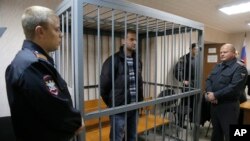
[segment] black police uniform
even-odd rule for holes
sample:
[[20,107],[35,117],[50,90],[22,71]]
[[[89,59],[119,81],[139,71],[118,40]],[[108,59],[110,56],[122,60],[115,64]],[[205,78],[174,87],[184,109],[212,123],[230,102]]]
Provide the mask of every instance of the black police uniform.
[[239,112],[239,97],[244,90],[244,86],[247,78],[247,71],[243,63],[239,61],[238,62],[236,58],[232,60],[225,63],[221,63],[217,65],[216,66],[212,71],[210,75],[206,81],[206,91],[209,92],[213,92],[215,97],[218,101],[218,104],[211,104],[211,118],[213,126],[213,131],[211,140],[214,141],[223,141],[224,139],[224,135],[227,141],[229,140],[229,125],[232,124],[237,124],[238,120]]
[[26,39],[23,44],[22,50],[18,52],[18,53],[12,62],[8,67],[6,71],[6,82],[8,98],[11,112],[11,116],[16,137],[18,141],[68,141],[73,136],[75,131],[81,126],[81,116],[79,111],[75,110],[72,106],[72,102],[69,91],[68,91],[66,82],[62,79],[60,75],[54,67],[53,59],[47,55],[45,51],[36,44]]

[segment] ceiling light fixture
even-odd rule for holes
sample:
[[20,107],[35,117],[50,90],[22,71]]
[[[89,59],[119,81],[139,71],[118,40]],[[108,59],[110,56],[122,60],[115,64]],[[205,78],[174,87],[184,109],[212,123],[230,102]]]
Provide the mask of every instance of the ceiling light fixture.
[[242,3],[235,5],[224,7],[220,8],[219,10],[228,15],[238,14],[241,13],[249,12],[250,10],[250,2],[246,2],[248,3]]

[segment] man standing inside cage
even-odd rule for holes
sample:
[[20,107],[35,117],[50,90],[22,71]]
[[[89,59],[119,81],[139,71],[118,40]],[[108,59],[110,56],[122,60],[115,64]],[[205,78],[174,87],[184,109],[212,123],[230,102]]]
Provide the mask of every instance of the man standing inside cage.
[[[106,105],[110,108],[119,106],[138,102],[143,100],[142,74],[142,64],[140,60],[136,60],[136,34],[133,30],[128,30],[125,39],[123,36],[122,42],[123,46],[121,46],[119,51],[113,55],[114,59],[114,65],[112,65],[112,56],[109,57],[104,63],[102,67],[102,73],[101,71],[100,81],[101,95]],[[126,139],[128,141],[135,141],[137,133],[137,124],[138,110],[133,110],[125,113],[121,113],[114,115],[110,115],[110,123],[111,127],[110,134],[110,141],[122,141]],[[114,70],[114,86],[112,86],[112,67]],[[126,64],[126,70],[124,69]],[[138,86],[137,83],[137,78],[138,80]]]
[[[196,43],[192,43],[191,45],[190,52],[186,54],[181,57],[180,58],[174,68],[174,74],[175,78],[183,84],[183,87],[182,92],[185,92],[190,90],[190,88],[194,88],[194,81],[196,73],[195,69],[197,61],[197,57],[196,57],[198,50]],[[180,111],[183,111],[190,112],[189,117],[190,120],[192,120],[192,113],[191,111],[193,106],[194,96],[189,97],[191,98],[186,97],[184,98],[182,103],[184,104],[185,108],[185,110],[181,110],[180,108]],[[179,117],[179,122],[177,123],[181,126],[183,126],[183,112],[182,114],[181,112],[178,117]],[[189,106],[188,105],[188,99],[189,101]],[[189,107],[189,110],[187,108]],[[184,113],[185,114],[187,114],[188,113]]]
[[57,50],[61,42],[62,34],[60,30],[60,22],[59,18],[54,11],[45,7],[37,6],[31,6],[25,10],[22,16],[22,24],[24,32],[26,38],[23,43],[22,49],[17,54],[6,70],[6,84],[8,97],[11,113],[11,117],[17,141],[68,141],[75,135],[84,128],[80,112],[73,108],[72,101],[66,83],[62,78],[55,68],[53,59],[49,55],[50,52]]
[[243,91],[244,91],[245,85],[247,78],[247,70],[243,63],[236,58],[235,47],[231,44],[223,44],[220,49],[220,57],[221,63],[217,64],[208,77],[206,81],[206,98],[211,104],[211,119],[213,127],[211,141],[222,141],[224,140],[229,141],[229,126],[233,124],[238,124],[238,118],[240,109],[239,105],[239,98]]

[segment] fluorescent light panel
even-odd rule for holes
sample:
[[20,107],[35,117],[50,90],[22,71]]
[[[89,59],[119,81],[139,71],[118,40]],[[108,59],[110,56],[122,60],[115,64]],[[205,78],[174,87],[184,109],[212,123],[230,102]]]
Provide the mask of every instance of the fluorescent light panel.
[[248,12],[250,11],[250,2],[246,2],[248,3],[243,3],[236,5],[234,5],[226,7],[221,8],[218,10],[223,11],[221,12],[228,14],[226,15],[231,15],[236,14]]

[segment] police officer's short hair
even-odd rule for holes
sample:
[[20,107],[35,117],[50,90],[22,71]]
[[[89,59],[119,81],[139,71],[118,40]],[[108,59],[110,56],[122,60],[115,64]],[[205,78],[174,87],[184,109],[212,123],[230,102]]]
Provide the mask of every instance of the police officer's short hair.
[[236,53],[236,50],[233,44],[228,43],[224,43],[221,47],[226,46],[228,46],[231,52]]
[[38,25],[42,26],[46,28],[50,18],[51,18],[56,15],[53,10],[50,9],[45,7],[37,6],[33,6],[26,8],[22,16],[22,25],[26,39],[33,39],[34,35],[35,29]]

